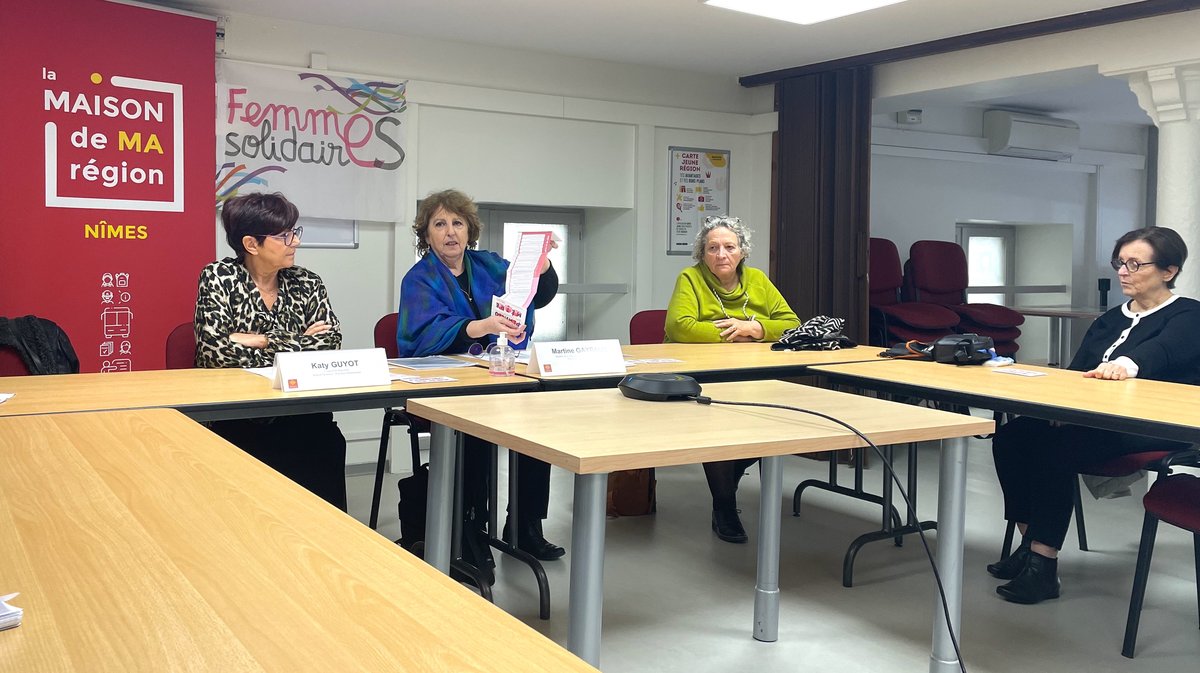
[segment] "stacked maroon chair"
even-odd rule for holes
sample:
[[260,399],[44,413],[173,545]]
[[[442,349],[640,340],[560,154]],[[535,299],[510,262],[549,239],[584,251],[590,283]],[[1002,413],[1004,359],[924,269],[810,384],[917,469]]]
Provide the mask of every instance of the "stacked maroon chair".
[[897,342],[918,341],[930,344],[943,336],[953,333],[960,320],[958,314],[942,306],[921,302],[905,302],[900,299],[903,282],[902,268],[898,251],[894,243],[887,239],[871,237],[869,241],[869,303],[870,315],[869,342],[873,345],[888,347]]
[[916,241],[910,248],[909,258],[904,267],[904,295],[907,300],[931,303],[945,306],[959,315],[960,319],[956,332],[973,333],[992,338],[998,355],[1013,356],[1019,348],[1016,342],[1021,333],[1019,327],[1025,321],[1022,315],[1006,307],[988,303],[966,303],[966,289],[968,285],[968,270],[966,256],[961,246],[950,241]]

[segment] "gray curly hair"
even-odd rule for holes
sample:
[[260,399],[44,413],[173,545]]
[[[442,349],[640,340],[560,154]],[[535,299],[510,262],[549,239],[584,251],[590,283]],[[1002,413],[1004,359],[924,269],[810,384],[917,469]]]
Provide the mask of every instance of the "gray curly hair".
[[747,227],[743,225],[740,218],[728,216],[709,216],[704,219],[696,238],[693,251],[693,259],[697,262],[703,261],[707,237],[713,230],[722,227],[728,229],[737,236],[739,247],[743,256],[743,261],[749,258],[752,247],[750,240],[751,232]]

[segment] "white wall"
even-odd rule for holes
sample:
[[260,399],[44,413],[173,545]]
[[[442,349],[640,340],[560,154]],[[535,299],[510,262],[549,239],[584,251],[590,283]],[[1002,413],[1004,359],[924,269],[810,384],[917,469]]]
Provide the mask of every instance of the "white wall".
[[[714,76],[417,38],[409,38],[234,14],[228,23],[225,44],[227,58],[307,68],[311,52],[325,53],[331,71],[408,78],[407,158],[403,170],[407,193],[397,222],[361,223],[359,250],[301,250],[298,262],[324,277],[335,309],[343,323],[346,347],[370,347],[373,322],[398,305],[398,284],[414,260],[410,227],[417,200],[431,191],[456,187],[482,202],[584,208],[583,283],[628,283],[629,294],[583,297],[585,338],[627,338],[628,319],[636,310],[665,307],[676,275],[689,259],[667,256],[667,147],[675,144],[731,151],[731,210],[755,227],[764,265],[768,240],[771,133],[776,129],[771,87],[749,90]],[[381,414],[373,411],[339,414],[339,422],[351,443],[349,463],[372,462]]]

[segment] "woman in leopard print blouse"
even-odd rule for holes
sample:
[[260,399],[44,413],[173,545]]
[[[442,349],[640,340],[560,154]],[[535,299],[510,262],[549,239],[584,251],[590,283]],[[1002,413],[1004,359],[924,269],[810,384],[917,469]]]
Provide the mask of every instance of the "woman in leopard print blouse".
[[[228,199],[220,212],[228,243],[237,256],[208,264],[201,272],[194,322],[197,345],[196,366],[203,368],[238,368],[271,366],[276,352],[337,349],[341,343],[340,324],[332,310],[326,289],[318,275],[293,263],[303,229],[295,227],[299,210],[281,194],[251,194]],[[213,431],[344,511],[346,507],[345,482],[345,440],[330,413],[213,422]]]

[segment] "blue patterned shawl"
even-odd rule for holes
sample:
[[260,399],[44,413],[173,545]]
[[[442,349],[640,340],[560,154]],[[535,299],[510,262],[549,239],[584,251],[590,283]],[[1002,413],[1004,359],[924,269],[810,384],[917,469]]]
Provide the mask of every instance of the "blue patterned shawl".
[[[465,323],[477,318],[449,268],[431,252],[420,259],[406,274],[401,283],[397,336],[398,350],[401,357],[418,357],[445,353],[451,346]],[[482,317],[491,315],[491,297],[503,295],[509,262],[493,252],[467,249],[465,253],[464,272],[469,274],[471,293]],[[526,314],[526,341],[512,344],[517,349],[523,349],[533,332],[533,308],[532,304]],[[489,334],[488,341],[494,343],[497,336]]]

